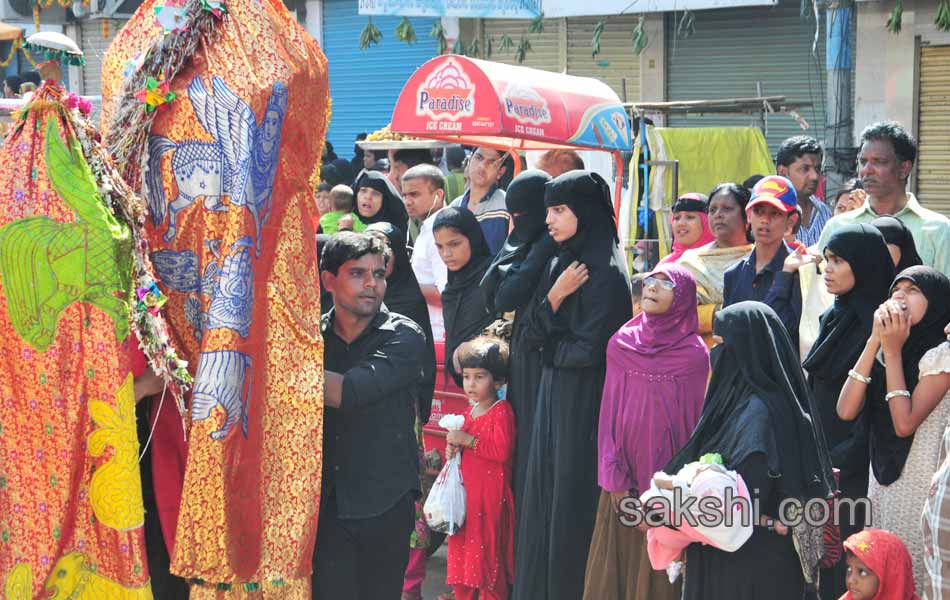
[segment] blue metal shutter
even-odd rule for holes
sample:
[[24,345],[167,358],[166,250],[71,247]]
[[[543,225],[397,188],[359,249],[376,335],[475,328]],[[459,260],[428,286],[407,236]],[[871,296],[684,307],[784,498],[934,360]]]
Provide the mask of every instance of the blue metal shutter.
[[403,86],[417,68],[438,53],[437,41],[428,36],[435,19],[429,18],[410,18],[418,40],[411,45],[395,40],[395,29],[402,18],[396,17],[374,16],[373,21],[382,34],[381,43],[366,50],[360,50],[359,37],[369,18],[357,13],[358,4],[357,0],[325,0],[323,18],[324,51],[328,59],[332,112],[327,139],[333,144],[335,152],[342,158],[352,158],[355,136],[361,132],[371,133],[391,122],[393,108]]
[[[811,54],[815,35],[814,14],[802,18],[800,0],[780,0],[778,6],[704,10],[695,12],[695,34],[684,39],[675,35],[680,13],[667,14],[667,99],[680,101],[751,97],[756,96],[756,82],[761,80],[764,95],[785,95],[789,101],[809,101],[814,105],[799,112],[811,127],[805,131],[788,115],[769,115],[766,138],[773,156],[782,140],[794,135],[806,134],[823,140],[826,127],[825,111],[827,82],[825,61],[826,29],[822,10],[817,43],[817,58]],[[668,125],[675,127],[733,126],[759,125],[758,118],[723,116],[672,116]]]

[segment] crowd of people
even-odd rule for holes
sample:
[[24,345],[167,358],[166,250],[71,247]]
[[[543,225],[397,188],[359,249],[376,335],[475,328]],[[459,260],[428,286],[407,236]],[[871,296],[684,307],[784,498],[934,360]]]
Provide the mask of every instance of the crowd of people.
[[[422,426],[429,421],[434,388],[456,384],[472,404],[460,430],[448,432],[446,458],[460,455],[467,497],[467,521],[448,541],[447,598],[551,600],[830,598],[950,598],[950,544],[946,543],[950,460],[950,328],[950,219],[923,207],[905,188],[915,157],[915,142],[899,124],[882,121],[863,130],[856,178],[838,193],[818,197],[823,148],[812,137],[791,137],[777,151],[777,172],[681,195],[672,206],[673,250],[646,273],[629,274],[606,181],[571,151],[549,151],[536,166],[512,178],[515,156],[490,148],[390,152],[386,159],[362,150],[353,163],[327,154],[317,195],[325,368],[324,470],[312,585],[316,598],[421,598],[430,536],[424,513]],[[680,546],[664,557],[658,522],[629,523],[633,499],[650,506],[650,489],[708,459],[758,502],[744,542],[727,550],[693,530],[679,530]],[[833,519],[825,523],[789,519],[787,503],[827,502]]]

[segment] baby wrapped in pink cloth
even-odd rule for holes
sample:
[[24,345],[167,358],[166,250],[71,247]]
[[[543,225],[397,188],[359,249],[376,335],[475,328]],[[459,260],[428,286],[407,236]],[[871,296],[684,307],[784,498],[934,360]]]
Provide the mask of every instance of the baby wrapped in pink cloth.
[[[658,471],[652,479],[650,489],[639,496],[645,511],[658,505],[659,497],[666,498],[674,509],[674,489],[680,490],[681,504],[690,496],[697,499],[687,510],[694,518],[691,523],[686,514],[670,515],[665,522],[676,527],[663,526],[650,528],[647,535],[649,559],[654,570],[668,570],[671,581],[675,580],[681,566],[681,556],[684,548],[695,541],[729,552],[734,552],[744,544],[752,534],[753,515],[749,492],[742,478],[737,472],[726,469],[718,455],[704,455],[700,461],[687,464],[673,476]],[[708,499],[700,505],[702,498],[718,498],[718,503]],[[731,522],[726,517],[726,511],[731,512]]]

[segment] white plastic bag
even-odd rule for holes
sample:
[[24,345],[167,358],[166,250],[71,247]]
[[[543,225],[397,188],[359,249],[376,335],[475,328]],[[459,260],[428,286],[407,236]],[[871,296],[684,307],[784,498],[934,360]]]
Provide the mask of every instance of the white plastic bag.
[[457,454],[446,463],[432,487],[423,509],[427,524],[432,530],[452,535],[458,531],[465,522],[465,511],[466,495],[460,468],[460,454]]
[[[423,510],[427,524],[432,530],[453,535],[464,524],[466,496],[460,468],[461,453],[457,453],[454,457],[447,461],[431,489],[424,505]],[[440,419],[439,426],[451,431],[459,430],[464,424],[464,415],[447,414]]]

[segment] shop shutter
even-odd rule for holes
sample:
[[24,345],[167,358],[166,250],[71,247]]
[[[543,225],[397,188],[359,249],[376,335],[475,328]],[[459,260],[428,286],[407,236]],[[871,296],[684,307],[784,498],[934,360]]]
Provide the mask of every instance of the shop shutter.
[[108,19],[88,18],[80,22],[81,39],[80,43],[85,59],[85,64],[82,68],[82,88],[84,94],[93,96],[101,94],[101,75],[104,56],[110,45],[118,32],[127,20],[121,19]]
[[921,47],[920,58],[919,122],[918,128],[917,195],[923,206],[950,217],[950,46]]
[[396,39],[394,34],[401,17],[373,16],[373,22],[383,35],[380,43],[365,50],[360,50],[360,35],[368,20],[367,16],[358,14],[358,3],[352,0],[325,0],[323,8],[323,49],[328,59],[332,111],[327,139],[333,144],[336,154],[343,158],[352,158],[356,135],[361,132],[370,133],[390,123],[394,106],[404,85],[418,67],[438,53],[437,41],[429,36],[435,19],[410,17],[418,41],[410,45]]
[[[640,60],[633,50],[633,32],[638,20],[637,15],[617,15],[606,17],[567,18],[567,72],[572,75],[596,78],[608,84],[622,100],[625,85],[627,101],[633,102],[640,99],[639,86],[639,72]],[[605,25],[600,41],[601,51],[596,57],[591,57],[591,43],[596,26],[602,19]]]
[[[775,7],[752,7],[695,11],[695,34],[685,38],[676,34],[680,13],[668,13],[667,18],[667,99],[681,101],[749,97],[757,96],[756,82],[761,81],[764,95],[784,95],[790,101],[812,102],[812,106],[799,111],[810,127],[804,132],[792,117],[785,115],[769,115],[766,138],[773,156],[782,140],[794,135],[807,134],[822,140],[825,135],[825,103],[827,84],[825,61],[826,32],[823,13],[818,24],[817,57],[811,53],[817,27],[812,13],[802,18],[800,0],[781,0]],[[738,126],[759,125],[758,116],[719,116],[675,115],[668,121],[672,127]]]
[[[527,19],[482,19],[482,32],[481,47],[479,56],[486,59],[507,64],[518,65],[556,72],[562,72],[559,43],[562,19],[544,19],[544,30],[540,33],[527,33],[532,21]],[[515,51],[520,41],[525,35],[532,48],[526,53],[524,62],[518,64]],[[505,51],[501,51],[501,41],[505,35],[511,38],[514,47]],[[487,45],[490,39],[492,50],[491,56],[487,55]]]

